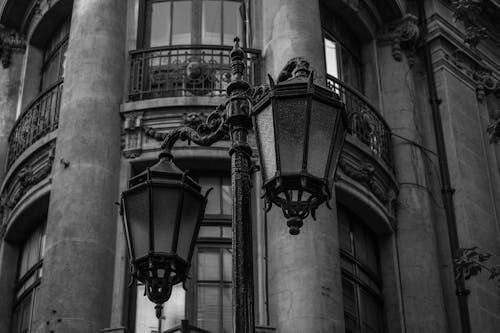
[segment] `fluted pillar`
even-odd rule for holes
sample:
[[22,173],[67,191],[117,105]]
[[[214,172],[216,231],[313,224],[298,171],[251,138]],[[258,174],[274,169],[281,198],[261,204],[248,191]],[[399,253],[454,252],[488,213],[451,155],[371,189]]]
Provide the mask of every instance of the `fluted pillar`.
[[119,107],[122,97],[125,66],[126,0],[74,0],[58,134],[47,225],[46,249],[43,266],[44,271],[34,333],[46,333],[48,328],[56,332],[92,333],[109,326],[112,294],[116,230],[117,207],[120,160],[120,124]]
[[[276,328],[276,332],[292,332],[296,333],[327,332],[344,333],[344,328],[340,263],[335,193],[330,202],[334,210],[329,210],[323,204],[317,213],[317,220],[306,219],[299,235],[295,236],[290,235],[281,209],[273,208],[267,215],[268,235],[268,250],[269,270],[268,274],[270,325]],[[276,78],[288,61],[295,57],[304,57],[309,61],[315,73],[315,83],[325,85],[325,65],[319,7],[319,1],[288,0],[284,1],[267,1],[264,13],[265,31],[264,55],[266,62],[266,71]],[[329,149],[325,145],[325,153]]]
[[414,96],[415,92],[413,73],[406,56],[395,57],[393,45],[379,45],[378,54],[384,117],[395,135],[393,139],[394,161],[397,179],[400,184],[397,215],[398,228],[395,235],[398,247],[402,294],[407,333],[435,333],[448,332],[439,267],[435,228],[433,220],[430,191],[426,172],[425,153],[420,147],[422,134],[419,128],[419,112],[423,112]]

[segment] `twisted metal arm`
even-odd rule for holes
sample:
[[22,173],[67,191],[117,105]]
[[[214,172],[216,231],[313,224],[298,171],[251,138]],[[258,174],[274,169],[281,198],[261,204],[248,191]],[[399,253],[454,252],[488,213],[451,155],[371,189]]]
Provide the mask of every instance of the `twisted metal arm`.
[[163,150],[163,154],[167,154],[171,155],[171,151],[174,145],[179,139],[185,141],[193,142],[201,146],[210,146],[214,143],[223,139],[229,132],[229,128],[227,122],[226,123],[227,118],[225,113],[226,103],[220,105],[207,117],[206,121],[195,129],[191,127],[185,126],[174,129],[170,131],[162,137],[163,141],[161,147]]

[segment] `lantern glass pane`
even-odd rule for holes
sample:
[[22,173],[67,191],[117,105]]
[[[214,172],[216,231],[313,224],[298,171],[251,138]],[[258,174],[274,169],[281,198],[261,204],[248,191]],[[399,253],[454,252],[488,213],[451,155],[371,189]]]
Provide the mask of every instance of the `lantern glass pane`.
[[344,139],[345,139],[346,129],[344,122],[340,119],[339,119],[336,136],[334,144],[335,144],[330,165],[330,169],[328,175],[328,179],[330,186],[333,186],[335,173],[343,145]]
[[192,258],[188,258],[189,253],[197,237],[196,233],[198,232],[197,227],[204,198],[200,195],[196,195],[189,191],[185,191],[182,208],[181,223],[180,225],[177,249],[177,255],[188,262]]
[[262,167],[263,173],[262,171],[264,182],[265,182],[274,176],[276,172],[276,158],[275,143],[273,119],[272,107],[270,103],[266,108],[256,115],[256,119],[257,135],[259,136],[260,148],[259,146]]
[[332,137],[335,133],[335,122],[339,113],[337,109],[327,104],[317,101],[313,101],[309,129],[308,157],[307,160],[307,171],[314,176],[321,178],[327,177],[326,172],[330,147],[332,141]]
[[148,193],[149,187],[143,187],[143,188],[135,190],[131,192],[127,192],[124,198],[125,210],[129,233],[130,240],[134,251],[133,256],[136,259],[149,253],[149,239],[150,234],[149,225],[149,195]]
[[172,252],[172,244],[175,237],[175,228],[177,213],[179,209],[179,203],[181,196],[182,189],[179,187],[175,187],[155,186],[153,189],[153,203],[152,207],[154,226],[154,252],[163,252],[168,253]]
[[302,168],[303,157],[305,144],[307,107],[307,97],[299,97],[301,98],[278,99],[276,100],[274,113],[276,118],[277,134],[277,147],[279,147],[280,169],[283,174],[300,172]]

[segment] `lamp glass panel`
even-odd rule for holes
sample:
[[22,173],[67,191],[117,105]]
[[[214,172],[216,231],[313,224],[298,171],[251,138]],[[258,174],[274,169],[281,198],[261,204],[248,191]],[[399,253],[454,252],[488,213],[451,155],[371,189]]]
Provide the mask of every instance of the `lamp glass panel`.
[[179,230],[177,253],[180,257],[188,262],[192,258],[188,258],[190,248],[194,245],[197,235],[193,235],[198,232],[197,227],[204,198],[200,195],[195,195],[189,191],[185,191],[182,209],[181,222]]
[[274,134],[274,129],[272,108],[271,104],[256,115],[256,120],[257,134],[259,137],[260,144],[259,151],[262,165],[264,182],[265,182],[274,176],[277,170],[276,161],[275,139]]
[[[339,118],[338,125],[335,140],[335,144],[330,165],[330,169],[328,173],[328,180],[331,187],[334,183],[333,181],[341,152],[343,145],[345,139],[346,129],[344,122]],[[340,111],[339,114],[340,117]]]
[[149,200],[148,187],[143,187],[143,188],[129,192],[124,196],[125,209],[130,239],[134,252],[133,259],[146,255],[149,251],[149,236],[150,238],[149,221],[150,216],[149,209]]
[[305,144],[304,145],[306,130],[307,108],[307,97],[298,98],[276,99],[274,114],[276,118],[275,120],[277,133],[277,147],[279,147],[280,169],[283,174],[300,172],[302,168],[303,157]]
[[335,133],[335,121],[339,114],[337,109],[327,104],[313,100],[309,129],[308,155],[307,162],[307,171],[314,176],[321,178],[325,178],[331,142],[332,144],[332,137]]
[[177,213],[179,206],[179,202],[181,198],[182,188],[178,187],[173,187],[155,186],[153,189],[153,202],[152,209],[154,225],[154,252],[172,252],[172,246],[173,240],[176,236],[175,234],[174,236]]

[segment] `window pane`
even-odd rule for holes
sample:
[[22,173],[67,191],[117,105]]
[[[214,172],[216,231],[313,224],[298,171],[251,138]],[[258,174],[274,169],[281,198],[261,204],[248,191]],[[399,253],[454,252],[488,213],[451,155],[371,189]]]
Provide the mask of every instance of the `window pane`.
[[220,253],[218,247],[214,249],[198,249],[198,272],[197,276],[198,280],[220,280]]
[[231,215],[232,213],[232,201],[231,184],[231,180],[229,177],[226,177],[222,178],[222,213],[224,214]]
[[381,307],[378,301],[372,296],[363,290],[362,289],[360,293],[361,303],[361,314],[362,332],[370,333],[381,332],[382,325],[381,314]]
[[187,44],[191,44],[191,1],[174,1],[173,4],[173,13],[172,36],[172,45]]
[[200,177],[199,184],[202,188],[202,193],[205,193],[208,189],[213,188],[213,189],[208,196],[208,200],[205,212],[205,214],[221,214],[221,193],[220,178],[216,177]]
[[229,1],[225,1],[224,4],[223,18],[224,22],[223,28],[224,30],[224,36],[223,45],[232,45],[235,36],[241,37],[239,39],[244,39],[242,28],[243,27],[241,14],[240,12],[241,2]]
[[336,78],[339,78],[338,62],[337,55],[337,43],[327,38],[324,39],[325,45],[325,52],[326,68],[327,74],[331,75]]
[[221,1],[217,0],[215,1],[203,1],[202,12],[202,44],[214,44],[219,45],[221,42]]
[[169,45],[170,33],[171,4],[168,0],[167,2],[158,2],[152,3],[152,9],[150,27],[151,30],[150,35],[150,47]]
[[222,306],[223,318],[223,332],[226,333],[231,333],[232,331],[232,288],[229,286],[225,286],[223,289],[223,302]]
[[221,234],[220,227],[218,226],[201,226],[199,232],[198,236],[199,238],[208,237],[216,238],[220,237],[220,232]]
[[197,300],[197,304],[196,325],[199,327],[212,332],[219,332],[220,309],[219,292],[219,287],[207,284],[199,284],[197,292],[198,295]]
[[[156,318],[154,309],[155,305],[154,303],[150,302],[144,294],[145,285],[139,285],[137,288],[136,313],[135,324],[135,332],[150,332],[158,329],[158,319]],[[177,325],[180,325],[181,320],[185,319],[185,292],[181,284],[178,284],[173,287],[171,298],[164,305],[162,318],[162,331],[169,329]]]
[[43,82],[42,91],[46,89],[58,80],[59,76],[60,62],[60,54],[58,51],[50,60],[46,65],[45,69],[44,67],[43,78],[42,77]]
[[362,93],[362,79],[361,75],[362,71],[362,65],[358,62],[356,58],[354,58],[350,52],[344,48],[342,48],[341,56],[342,60],[342,80],[358,90]]
[[223,253],[223,280],[226,281],[231,281],[232,279],[232,250],[229,248],[224,248],[222,249]]

